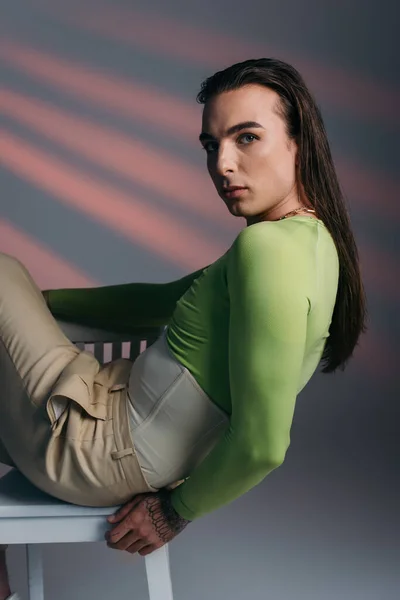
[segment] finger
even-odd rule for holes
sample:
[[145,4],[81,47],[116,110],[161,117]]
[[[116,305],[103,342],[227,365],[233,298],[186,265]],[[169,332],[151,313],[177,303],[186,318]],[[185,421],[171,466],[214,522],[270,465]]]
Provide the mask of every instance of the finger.
[[162,546],[153,545],[155,544],[151,544],[143,547],[139,550],[139,554],[142,556],[146,556],[150,554]]
[[138,552],[143,548],[147,547],[148,543],[148,541],[143,539],[140,539],[130,546],[126,548],[127,552],[134,554]]
[[117,523],[126,517],[129,512],[137,505],[139,504],[142,498],[135,496],[131,501],[125,504],[116,511],[113,515],[109,515],[107,520],[112,523]]
[[138,536],[138,529],[140,525],[140,519],[132,518],[132,514],[128,514],[126,518],[119,523],[116,524],[111,530],[106,533],[106,539],[112,543],[116,543],[117,542],[130,532],[132,532]]
[[120,508],[117,512],[107,517],[107,520],[112,523],[117,523],[125,517],[133,507],[134,506],[134,502],[132,499],[132,501],[127,504],[126,504]]
[[110,523],[117,523],[126,517],[126,516],[135,506],[139,504],[142,499],[142,495],[140,494],[135,496],[131,501],[124,505],[119,509],[114,514],[109,516],[107,519]]
[[141,539],[135,532],[129,532],[119,540],[115,542],[108,541],[107,546],[113,549],[125,551],[131,546],[137,543],[140,543],[140,547],[144,546],[148,541]]

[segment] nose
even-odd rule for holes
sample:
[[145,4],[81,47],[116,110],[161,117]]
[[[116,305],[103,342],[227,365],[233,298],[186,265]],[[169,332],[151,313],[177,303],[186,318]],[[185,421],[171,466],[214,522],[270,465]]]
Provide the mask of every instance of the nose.
[[230,173],[234,172],[236,168],[236,162],[233,150],[228,146],[224,146],[221,144],[216,154],[215,163],[215,170],[217,175],[223,177]]

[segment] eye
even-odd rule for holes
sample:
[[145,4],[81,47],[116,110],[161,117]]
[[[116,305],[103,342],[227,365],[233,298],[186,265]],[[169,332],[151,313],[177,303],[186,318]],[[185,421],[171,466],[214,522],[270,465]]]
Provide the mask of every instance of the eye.
[[237,141],[240,143],[244,143],[244,145],[247,145],[255,140],[259,139],[256,135],[249,133],[245,133],[239,136]]

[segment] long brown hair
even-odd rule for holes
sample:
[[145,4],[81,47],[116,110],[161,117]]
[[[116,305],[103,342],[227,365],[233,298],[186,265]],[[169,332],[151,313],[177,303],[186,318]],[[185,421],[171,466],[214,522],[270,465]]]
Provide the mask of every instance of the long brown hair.
[[298,174],[307,199],[329,231],[335,243],[339,260],[339,277],[337,295],[330,330],[321,359],[323,363],[322,373],[330,373],[339,368],[343,370],[352,355],[361,334],[366,331],[366,298],[360,271],[358,251],[351,226],[349,215],[337,177],[321,113],[302,77],[294,67],[282,61],[271,58],[249,60],[235,64],[215,74],[203,81],[196,100],[201,104],[205,104],[210,98],[223,92],[238,89],[249,84],[263,85],[275,91],[280,97],[280,112],[286,123],[288,136],[297,142],[299,159]]

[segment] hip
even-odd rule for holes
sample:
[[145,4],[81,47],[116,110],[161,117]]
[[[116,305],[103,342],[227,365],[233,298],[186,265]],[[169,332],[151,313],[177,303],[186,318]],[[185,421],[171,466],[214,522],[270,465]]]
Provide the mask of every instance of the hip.
[[187,477],[212,449],[229,423],[229,415],[219,408],[201,387],[187,368],[177,361],[168,346],[165,330],[156,342],[138,357],[132,367],[128,387],[128,410],[129,424],[137,458],[147,481],[154,487],[163,487],[174,481]]

